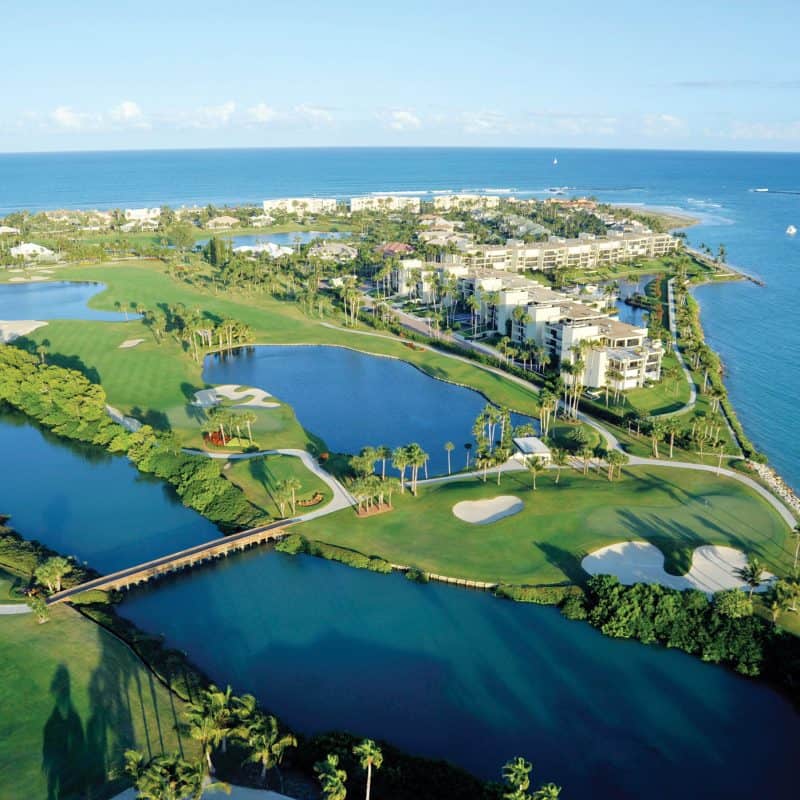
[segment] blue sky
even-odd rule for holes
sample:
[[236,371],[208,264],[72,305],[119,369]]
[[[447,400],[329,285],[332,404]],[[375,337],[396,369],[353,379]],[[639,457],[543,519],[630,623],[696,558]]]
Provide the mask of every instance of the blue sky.
[[165,0],[118,4],[83,0],[75,3],[11,0],[4,9],[0,70],[0,151],[197,147],[408,145],[611,147],[783,150],[800,150],[800,58],[796,42],[796,8],[788,2],[739,0],[692,2],[548,2],[499,0],[494,3],[407,0],[399,3],[239,2]]

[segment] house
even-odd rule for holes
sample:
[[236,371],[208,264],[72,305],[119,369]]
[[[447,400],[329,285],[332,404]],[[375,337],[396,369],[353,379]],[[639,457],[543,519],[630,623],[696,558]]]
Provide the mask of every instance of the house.
[[381,256],[386,257],[395,257],[407,255],[413,253],[414,248],[409,244],[398,242],[388,242],[376,248],[376,253]]
[[19,234],[20,230],[15,227],[3,225],[0,225],[0,235],[4,235]]
[[265,214],[276,212],[291,214],[295,214],[302,217],[306,214],[331,214],[337,211],[337,200],[332,198],[295,197],[269,200],[264,200],[262,205]]
[[523,437],[514,437],[513,442],[516,447],[518,452],[515,454],[515,458],[520,461],[524,461],[531,457],[537,458],[545,465],[549,464],[552,459],[551,449],[539,438],[534,436],[525,436]]
[[308,252],[309,256],[322,260],[340,263],[351,261],[357,257],[358,253],[357,249],[350,245],[337,241],[327,239],[313,244]]
[[134,209],[125,209],[124,214],[126,220],[130,222],[144,223],[150,221],[157,221],[161,215],[161,208],[136,208]]
[[209,229],[225,229],[240,225],[241,223],[239,219],[231,216],[223,215],[208,220],[205,227]]
[[54,251],[40,245],[33,243],[23,243],[9,249],[12,257],[17,258],[29,259],[50,258],[56,257]]
[[264,214],[256,215],[252,216],[249,220],[250,225],[257,227],[262,227],[271,225],[274,221],[274,217],[269,214]]

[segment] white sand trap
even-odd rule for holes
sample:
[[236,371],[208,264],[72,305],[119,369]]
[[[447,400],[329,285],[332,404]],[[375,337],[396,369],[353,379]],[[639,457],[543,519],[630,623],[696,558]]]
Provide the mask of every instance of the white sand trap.
[[24,336],[39,328],[47,325],[47,322],[34,320],[17,320],[15,321],[0,321],[0,342],[7,343],[12,341],[20,336]]
[[[693,552],[691,569],[683,576],[670,575],[664,571],[664,556],[658,548],[647,542],[635,541],[618,543],[601,548],[586,556],[582,561],[582,568],[591,575],[608,574],[618,577],[621,583],[628,585],[636,583],[658,583],[666,587],[679,590],[698,589],[709,594],[726,589],[745,588],[745,584],[734,572],[747,564],[747,557],[739,549],[723,546],[700,546]],[[775,576],[765,572],[765,581],[757,591],[764,591]]]
[[244,403],[236,403],[236,407],[277,408],[280,404],[276,402],[271,402],[267,400],[272,395],[260,389],[248,387],[241,388],[236,385],[222,385],[211,389],[206,389],[196,392],[194,404],[204,408],[209,408],[218,405],[223,398],[235,401],[245,399]]
[[452,512],[458,519],[474,524],[488,524],[520,512],[524,505],[520,499],[514,496],[498,496],[494,498],[474,501],[463,501],[453,505]]
[[137,338],[135,339],[129,339],[124,341],[120,344],[118,349],[126,349],[133,348],[145,341],[143,338]]

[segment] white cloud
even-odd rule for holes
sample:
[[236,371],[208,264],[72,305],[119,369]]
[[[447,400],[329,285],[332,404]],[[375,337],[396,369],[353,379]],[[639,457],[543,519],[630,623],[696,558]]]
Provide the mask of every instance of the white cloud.
[[262,102],[254,106],[247,109],[247,117],[250,122],[261,124],[266,124],[274,121],[280,118],[280,113],[275,109]]
[[222,104],[214,106],[205,106],[188,113],[180,115],[179,122],[190,127],[205,129],[223,127],[228,125],[231,121],[236,110],[236,104],[232,101],[228,101]]
[[96,127],[99,121],[99,115],[90,114],[73,110],[71,107],[62,105],[58,107],[49,114],[50,120],[54,123],[56,127],[65,130],[77,131],[86,129]]
[[121,122],[128,123],[142,121],[143,113],[140,107],[136,102],[129,100],[125,100],[118,105],[111,109],[110,118],[116,122]]
[[419,116],[413,110],[394,110],[385,115],[385,118],[389,127],[394,130],[399,131],[419,130],[422,126],[422,122]]
[[686,122],[681,118],[671,114],[662,113],[660,114],[649,114],[644,116],[642,123],[642,132],[648,136],[656,136],[686,132]]
[[782,123],[748,122],[733,122],[729,129],[721,134],[724,138],[743,141],[771,141],[796,142],[800,140],[800,120]]
[[297,117],[315,123],[331,124],[334,120],[334,116],[329,110],[322,107],[306,104],[301,104],[294,107],[293,112]]
[[500,113],[491,111],[468,111],[461,114],[460,119],[464,132],[471,134],[478,134],[487,133],[492,134],[510,130],[512,126],[504,115]]

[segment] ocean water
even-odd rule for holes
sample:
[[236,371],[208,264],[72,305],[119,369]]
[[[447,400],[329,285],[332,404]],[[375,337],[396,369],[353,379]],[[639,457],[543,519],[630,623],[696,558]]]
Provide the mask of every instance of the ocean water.
[[313,149],[170,151],[0,155],[0,214],[23,208],[100,207],[171,204],[259,202],[263,198],[296,195],[344,197],[373,192],[403,192],[429,198],[442,191],[493,191],[531,197],[552,196],[548,190],[559,186],[569,195],[593,195],[605,201],[635,205],[669,207],[699,216],[701,224],[689,229],[690,243],[726,246],[729,261],[766,281],[765,288],[741,282],[698,289],[708,339],[723,357],[731,396],[749,435],[793,485],[800,488],[800,427],[794,424],[800,378],[795,360],[800,344],[796,313],[800,296],[800,238],[785,234],[788,224],[800,225],[800,154],[720,153],[647,151],[434,148],[426,149]]

